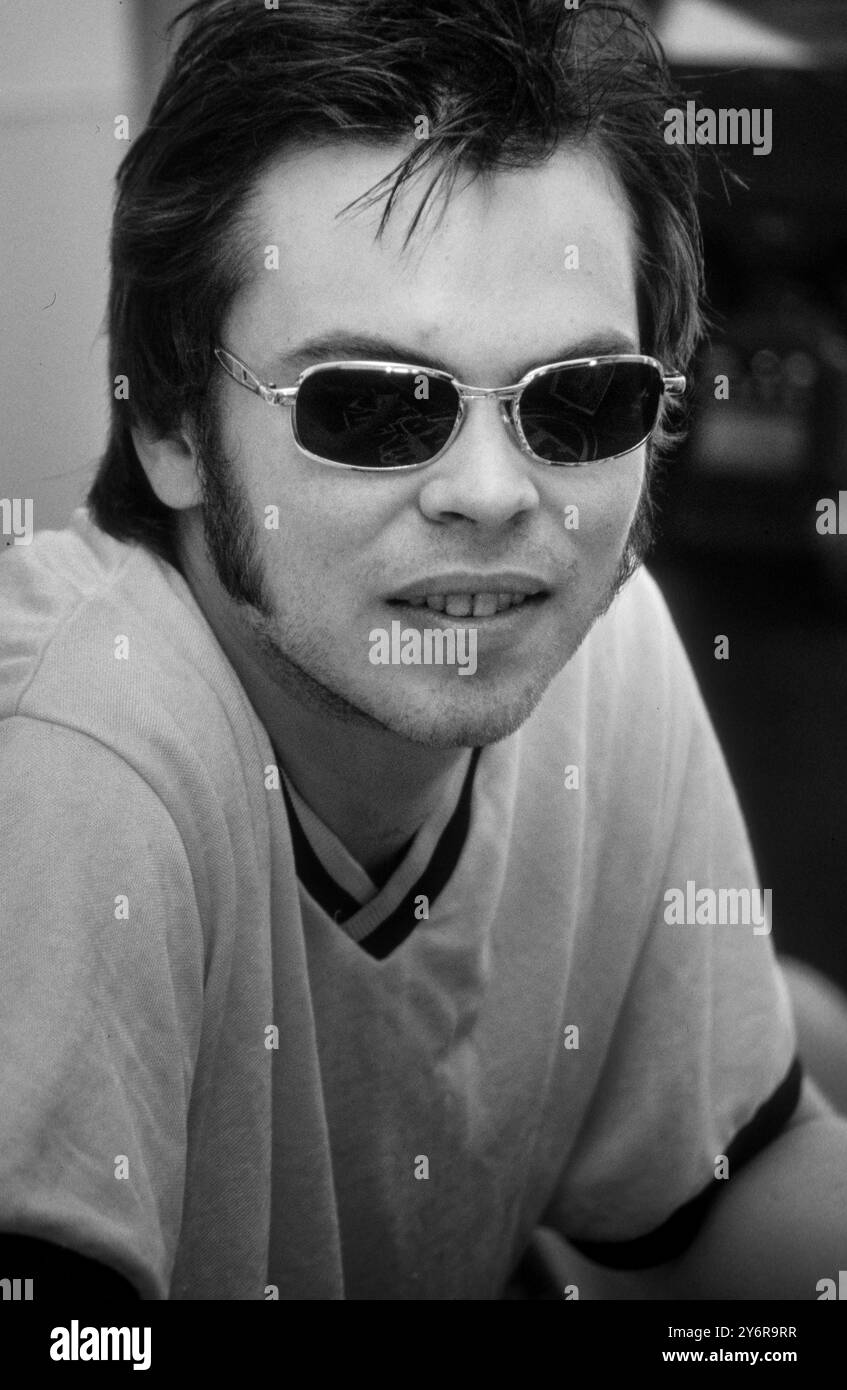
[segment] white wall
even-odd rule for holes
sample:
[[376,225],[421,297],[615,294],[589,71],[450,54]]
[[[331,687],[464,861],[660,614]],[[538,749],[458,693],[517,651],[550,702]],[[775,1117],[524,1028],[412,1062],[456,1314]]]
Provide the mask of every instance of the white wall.
[[107,413],[106,343],[101,333],[107,293],[107,246],[114,172],[128,144],[114,138],[116,115],[130,117],[130,134],[137,129],[144,95],[138,83],[137,14],[132,0],[4,0],[0,9],[0,428],[0,497],[32,498],[35,530],[64,525],[71,510],[81,502],[104,442]]

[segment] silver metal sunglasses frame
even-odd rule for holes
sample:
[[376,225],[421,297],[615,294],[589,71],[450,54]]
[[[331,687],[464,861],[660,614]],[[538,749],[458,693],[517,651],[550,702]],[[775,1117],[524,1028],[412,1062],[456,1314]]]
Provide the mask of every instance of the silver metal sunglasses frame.
[[294,440],[301,452],[309,458],[326,466],[349,470],[379,473],[420,469],[434,463],[445,454],[457,437],[465,417],[465,402],[472,399],[493,397],[499,400],[504,424],[515,436],[522,451],[536,461],[550,467],[582,467],[623,457],[643,445],[657,427],[659,410],[653,425],[639,441],[620,453],[582,462],[552,461],[534,452],[525,437],[520,419],[519,401],[522,393],[536,378],[556,369],[635,362],[648,364],[656,369],[661,379],[664,394],[678,396],[684,393],[687,378],[681,374],[667,374],[658,359],[642,354],[616,354],[567,360],[544,365],[529,372],[516,385],[500,388],[473,387],[460,382],[448,372],[428,367],[374,360],[339,361],[315,364],[302,372],[293,386],[279,387],[272,383],[263,383],[238,357],[221,347],[215,347],[214,354],[221,366],[235,381],[271,405],[293,407],[302,384],[311,376],[329,370],[379,369],[387,374],[420,375],[449,382],[458,394],[458,410],[455,424],[447,441],[432,457],[417,463],[381,466],[349,464],[325,458],[306,449],[298,435],[295,412],[291,417]]

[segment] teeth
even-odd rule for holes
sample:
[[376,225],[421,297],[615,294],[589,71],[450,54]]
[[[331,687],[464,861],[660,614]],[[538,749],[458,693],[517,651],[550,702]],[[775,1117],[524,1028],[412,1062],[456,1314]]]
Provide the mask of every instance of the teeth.
[[445,611],[448,616],[459,617],[465,617],[471,614],[473,607],[473,595],[455,594],[445,595]]
[[483,592],[475,593],[434,594],[410,597],[406,601],[410,607],[425,608],[455,617],[466,617],[471,616],[483,618],[491,617],[512,607],[519,606],[525,602],[527,595],[509,592]]

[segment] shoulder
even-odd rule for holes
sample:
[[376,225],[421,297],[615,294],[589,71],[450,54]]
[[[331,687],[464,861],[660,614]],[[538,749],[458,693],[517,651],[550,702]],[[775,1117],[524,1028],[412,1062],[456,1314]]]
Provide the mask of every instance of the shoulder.
[[262,729],[243,689],[182,576],[140,546],[118,543],[91,523],[85,509],[78,509],[66,530],[37,533],[30,546],[0,563],[0,599],[4,613],[4,639],[0,656],[0,752],[10,779],[22,776],[31,759],[49,772],[45,785],[55,796],[63,786],[70,797],[82,777],[84,786],[100,785],[104,795],[147,797],[148,791],[160,800],[178,828],[191,858],[207,859],[210,844],[218,846],[225,860],[225,846],[243,831],[245,818],[258,823],[264,798]]
[[37,531],[28,546],[5,552],[0,563],[0,594],[4,616],[4,638],[0,662],[0,718],[29,711],[40,702],[49,703],[60,683],[65,709],[72,710],[81,692],[89,700],[95,680],[92,673],[100,664],[109,634],[112,660],[121,625],[132,622],[137,627],[145,614],[168,630],[171,590],[164,575],[166,567],[140,546],[121,543],[94,526],[85,508],[78,508],[65,529]]
[[141,546],[117,542],[94,525],[81,507],[65,530],[38,532],[30,546],[0,563],[0,594],[4,615],[4,637],[0,661],[0,720],[16,715],[65,725],[114,747],[132,763],[144,744],[194,742],[200,750],[226,740],[239,713],[243,724],[249,705],[240,683],[181,574]]

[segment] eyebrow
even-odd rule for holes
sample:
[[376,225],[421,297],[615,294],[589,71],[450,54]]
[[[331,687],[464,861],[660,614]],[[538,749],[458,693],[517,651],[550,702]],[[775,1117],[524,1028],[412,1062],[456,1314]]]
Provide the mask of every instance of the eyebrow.
[[[274,357],[272,365],[276,373],[296,374],[307,366],[322,362],[337,360],[376,359],[427,367],[457,376],[452,366],[413,347],[381,336],[331,332],[309,338],[292,349]],[[515,366],[512,370],[512,380],[516,381],[537,367],[554,362],[586,357],[619,354],[640,354],[641,348],[629,335],[616,330],[600,330],[585,338],[569,343],[550,353]]]

